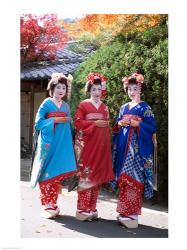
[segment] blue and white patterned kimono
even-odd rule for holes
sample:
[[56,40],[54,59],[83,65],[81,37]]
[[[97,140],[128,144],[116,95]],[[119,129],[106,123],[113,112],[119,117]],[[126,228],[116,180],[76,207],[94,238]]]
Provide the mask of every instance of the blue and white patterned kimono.
[[126,126],[120,127],[119,131],[113,135],[113,161],[114,169],[116,180],[110,184],[113,186],[116,186],[117,182],[122,174],[125,174],[131,178],[144,185],[144,197],[148,199],[153,196],[154,181],[153,170],[153,156],[154,150],[153,139],[153,135],[156,131],[156,123],[153,114],[149,105],[145,102],[141,102],[134,107],[130,109],[128,103],[124,104],[120,109],[119,116],[117,122],[126,118],[130,119],[131,118],[140,121],[139,127],[135,128],[130,126]]
[[51,99],[52,98],[48,98],[43,101],[38,110],[35,121],[35,129],[40,130],[38,141],[32,172],[31,179],[31,186],[34,188],[38,182],[45,181],[63,174],[75,171],[76,169],[76,163],[73,145],[71,130],[71,126],[70,121],[63,123],[54,123],[54,117],[49,116],[53,113],[53,116],[60,116],[60,114],[64,114],[64,116],[70,117],[70,112],[69,105],[64,101],[59,109]]

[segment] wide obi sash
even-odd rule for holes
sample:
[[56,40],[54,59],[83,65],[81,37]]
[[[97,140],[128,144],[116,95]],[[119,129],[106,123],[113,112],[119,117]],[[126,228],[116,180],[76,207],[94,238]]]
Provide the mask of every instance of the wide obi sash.
[[67,115],[67,113],[59,111],[57,112],[49,112],[46,114],[46,118],[57,117],[66,117]]
[[140,116],[131,114],[126,114],[122,116],[122,121],[125,120],[131,120],[132,119],[138,121],[142,121],[142,118]]
[[103,114],[101,113],[90,113],[86,115],[85,120],[104,120],[105,118]]

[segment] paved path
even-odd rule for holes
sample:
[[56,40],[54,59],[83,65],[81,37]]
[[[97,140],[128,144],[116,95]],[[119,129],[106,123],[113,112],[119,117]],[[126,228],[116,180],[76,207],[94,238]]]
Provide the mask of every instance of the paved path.
[[100,216],[99,221],[85,222],[76,221],[75,217],[77,195],[75,191],[68,193],[65,186],[63,190],[63,194],[59,196],[59,206],[61,210],[60,216],[54,219],[45,219],[40,217],[40,209],[39,192],[38,188],[34,189],[31,189],[28,182],[21,181],[21,237],[50,238],[50,237],[61,238],[134,238],[168,238],[168,213],[158,206],[151,206],[150,204],[146,204],[143,208],[142,214],[139,219],[139,227],[136,229],[127,229],[119,225],[116,221],[116,202],[117,200],[115,196],[103,190],[99,196],[97,208]]

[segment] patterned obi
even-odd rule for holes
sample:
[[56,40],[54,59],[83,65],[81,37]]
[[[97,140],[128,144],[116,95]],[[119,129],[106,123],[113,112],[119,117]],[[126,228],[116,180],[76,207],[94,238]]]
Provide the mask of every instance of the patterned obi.
[[49,112],[46,114],[46,118],[57,117],[66,117],[67,115],[67,113],[63,112],[59,112],[61,111],[57,112]]
[[86,115],[85,120],[105,120],[105,118],[103,114],[101,113],[90,113]]
[[126,114],[122,116],[122,122],[124,119],[124,121],[132,119],[138,121],[142,121],[142,118],[140,116],[131,114]]

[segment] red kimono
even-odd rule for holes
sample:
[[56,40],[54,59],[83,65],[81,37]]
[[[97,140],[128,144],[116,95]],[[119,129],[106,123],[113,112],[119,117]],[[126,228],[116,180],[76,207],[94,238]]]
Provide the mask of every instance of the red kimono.
[[94,122],[96,120],[109,120],[109,114],[108,109],[106,105],[102,103],[98,109],[88,100],[84,100],[84,101],[80,103],[76,111],[75,118],[75,127],[76,131],[75,144],[75,150],[77,158],[78,164],[78,170],[81,175],[79,187],[78,191],[78,209],[84,211],[94,211],[96,208],[96,204],[98,193],[99,186],[104,183],[106,183],[114,179],[112,164],[111,146],[110,135],[110,131],[109,127],[97,127]]
[[103,102],[98,109],[88,100],[84,100],[84,101],[80,103],[76,111],[75,118],[75,126],[76,132],[75,145],[75,149],[77,157],[79,169],[81,173],[81,177],[85,179],[89,182],[91,186],[99,185],[110,181],[114,179],[113,171],[112,166],[111,143],[110,138],[110,131],[109,127],[97,127],[93,121],[96,120],[104,120],[109,121],[109,115],[108,108]]

